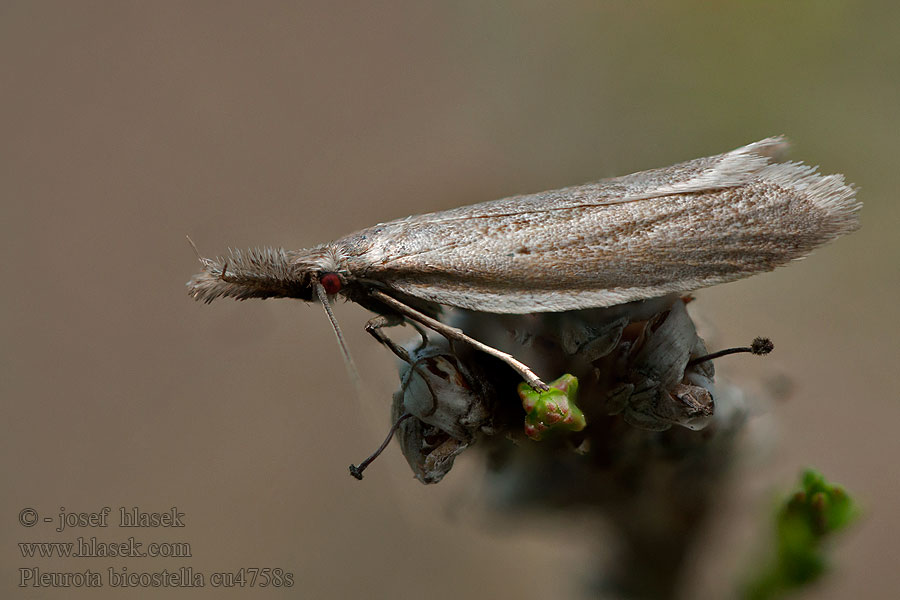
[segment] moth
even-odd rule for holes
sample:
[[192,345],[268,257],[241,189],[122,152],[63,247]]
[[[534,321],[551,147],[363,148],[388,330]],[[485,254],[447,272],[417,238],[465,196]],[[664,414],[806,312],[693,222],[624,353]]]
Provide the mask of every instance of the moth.
[[569,311],[612,306],[732,281],[781,266],[858,227],[859,202],[841,175],[820,175],[813,166],[779,160],[787,145],[785,138],[773,137],[715,156],[564,189],[519,196],[390,221],[308,249],[259,248],[247,251],[230,250],[227,256],[214,259],[199,257],[203,270],[187,283],[191,297],[206,303],[223,296],[237,299],[283,297],[323,303],[347,360],[348,354],[329,304],[338,295],[378,314],[366,326],[368,332],[405,322],[428,327],[450,339],[461,340],[506,362],[536,389],[548,387],[526,364],[437,319],[442,305],[487,313],[522,314]]

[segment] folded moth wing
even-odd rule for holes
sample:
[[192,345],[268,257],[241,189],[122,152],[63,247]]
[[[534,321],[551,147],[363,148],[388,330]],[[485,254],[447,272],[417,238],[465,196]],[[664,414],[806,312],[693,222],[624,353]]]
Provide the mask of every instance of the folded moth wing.
[[821,176],[811,166],[773,161],[787,144],[782,138],[770,138],[721,155],[570,188],[505,199],[393,221],[364,230],[331,244],[352,277],[436,303],[494,313],[554,312],[615,305],[674,292],[684,292],[768,271],[800,257],[858,226],[854,193],[840,175]]

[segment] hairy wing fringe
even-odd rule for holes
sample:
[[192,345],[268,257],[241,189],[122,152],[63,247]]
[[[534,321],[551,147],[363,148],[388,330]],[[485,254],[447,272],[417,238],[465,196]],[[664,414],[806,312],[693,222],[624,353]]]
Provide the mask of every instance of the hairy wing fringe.
[[816,167],[797,162],[783,162],[769,165],[759,173],[759,180],[776,185],[781,188],[792,191],[823,213],[821,224],[824,233],[828,234],[828,241],[839,236],[856,230],[859,226],[858,213],[863,205],[855,199],[856,191],[853,186],[846,184],[842,174],[821,175]]

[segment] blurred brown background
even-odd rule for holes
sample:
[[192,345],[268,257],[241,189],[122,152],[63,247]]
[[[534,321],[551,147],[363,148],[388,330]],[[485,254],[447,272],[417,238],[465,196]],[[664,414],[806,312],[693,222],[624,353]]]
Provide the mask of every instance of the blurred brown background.
[[[718,152],[782,132],[794,140],[792,157],[847,176],[865,203],[861,231],[784,270],[698,293],[698,306],[722,343],[741,344],[761,333],[775,338],[777,350],[768,360],[734,359],[719,368],[751,387],[779,374],[791,378],[795,392],[758,420],[778,423],[768,455],[748,458],[741,484],[725,498],[692,570],[693,597],[720,598],[757,548],[774,492],[791,485],[802,466],[813,465],[858,494],[867,515],[836,547],[834,573],[809,598],[892,597],[900,584],[900,512],[898,368],[898,134],[900,130],[900,7],[889,2],[645,2],[389,2],[0,2],[0,187],[3,205],[2,495],[0,596],[35,598],[119,597],[123,590],[17,589],[20,566],[56,572],[122,568],[146,573],[185,565],[208,574],[248,567],[278,567],[294,572],[293,589],[128,591],[134,597],[267,598],[571,596],[582,581],[565,577],[595,566],[592,555],[604,542],[579,522],[505,521],[479,509],[480,464],[467,455],[441,485],[427,488],[413,480],[395,445],[359,483],[346,470],[373,449],[388,426],[388,405],[397,381],[392,357],[361,331],[368,314],[351,304],[336,307],[371,397],[358,402],[321,309],[287,301],[196,304],[183,287],[198,265],[183,236],[189,233],[204,253],[265,244],[303,248],[391,218],[623,174]],[[192,543],[193,559],[22,559],[16,542],[71,541],[78,535]],[[54,518],[62,505],[73,512],[123,506],[162,512],[175,505],[187,515],[182,530],[79,530],[56,533],[50,525],[22,528],[16,514],[27,506]]]

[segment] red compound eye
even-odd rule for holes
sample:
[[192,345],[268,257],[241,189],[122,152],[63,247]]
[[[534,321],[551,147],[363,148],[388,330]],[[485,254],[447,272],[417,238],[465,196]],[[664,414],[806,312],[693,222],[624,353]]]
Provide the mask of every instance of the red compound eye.
[[335,273],[326,273],[321,276],[320,281],[321,284],[324,288],[327,294],[332,295],[337,293],[341,289],[342,285],[340,277]]

